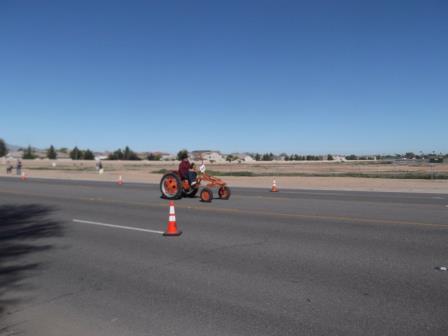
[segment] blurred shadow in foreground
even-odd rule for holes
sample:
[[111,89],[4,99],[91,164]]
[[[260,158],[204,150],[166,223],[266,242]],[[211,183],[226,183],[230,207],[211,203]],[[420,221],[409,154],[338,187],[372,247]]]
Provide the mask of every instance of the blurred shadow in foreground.
[[12,290],[17,290],[21,288],[21,281],[31,274],[30,272],[37,269],[40,264],[33,255],[32,262],[27,259],[33,254],[53,248],[49,244],[41,245],[40,239],[62,235],[62,229],[59,223],[48,218],[54,210],[47,206],[32,204],[30,205],[12,205],[0,206],[0,317],[4,313],[7,305],[18,303],[19,299],[6,299],[5,296]]

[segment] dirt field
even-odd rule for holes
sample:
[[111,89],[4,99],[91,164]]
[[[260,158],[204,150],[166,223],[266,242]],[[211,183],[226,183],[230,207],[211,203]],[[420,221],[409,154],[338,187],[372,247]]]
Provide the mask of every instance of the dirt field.
[[[391,163],[367,162],[352,162],[348,163],[328,162],[259,162],[251,164],[228,163],[224,164],[208,164],[207,168],[210,172],[219,174],[231,186],[236,186],[270,188],[274,177],[276,178],[279,188],[284,189],[293,188],[304,189],[355,190],[448,193],[448,164],[435,164],[408,162]],[[95,168],[95,161],[47,160],[23,160],[23,170],[29,178],[33,177],[114,181],[121,175],[125,182],[159,183],[162,170],[177,170],[177,162],[119,161],[103,161],[104,174],[100,175]],[[4,161],[0,161],[0,176],[6,176],[6,166]],[[230,174],[239,175],[254,175],[252,176],[226,176]],[[397,178],[381,178],[385,176]],[[52,166],[55,161],[56,167]]]

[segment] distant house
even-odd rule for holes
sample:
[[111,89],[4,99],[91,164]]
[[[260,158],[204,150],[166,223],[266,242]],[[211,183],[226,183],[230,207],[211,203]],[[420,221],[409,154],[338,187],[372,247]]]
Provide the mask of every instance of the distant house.
[[44,150],[36,150],[35,153],[34,153],[37,159],[43,159],[47,158],[47,152]]
[[18,159],[22,158],[23,152],[21,151],[11,151],[4,157],[8,160],[14,159]]
[[94,156],[96,161],[103,160],[107,160],[109,156],[107,153],[94,152]]
[[339,155],[333,155],[333,160],[339,162],[346,161],[346,160],[345,156]]
[[245,155],[242,160],[243,162],[248,163],[256,162],[256,161],[253,157],[249,155]]
[[193,160],[196,161],[204,161],[212,163],[216,162],[217,163],[221,163],[225,162],[225,158],[219,151],[203,150],[200,150],[196,151],[192,151],[190,155]]
[[174,154],[159,152],[155,152],[158,154],[160,154],[160,158],[162,158],[159,160],[166,161],[170,161],[177,160],[177,156]]
[[234,158],[238,158],[234,161],[241,163],[246,163],[255,162],[255,160],[249,155],[245,153],[233,153],[231,154]]
[[65,152],[61,152],[59,150],[57,153],[57,159],[70,159],[69,153]]

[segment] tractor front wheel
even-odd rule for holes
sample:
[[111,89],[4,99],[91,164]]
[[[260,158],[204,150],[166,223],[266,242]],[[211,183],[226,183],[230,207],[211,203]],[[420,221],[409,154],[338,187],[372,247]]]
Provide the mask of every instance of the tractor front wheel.
[[213,193],[212,192],[209,188],[204,188],[200,193],[200,198],[202,202],[206,202],[208,203],[212,202],[213,197]]
[[166,198],[171,200],[180,198],[182,194],[182,184],[181,180],[177,174],[173,173],[166,173],[162,178],[160,184],[160,190],[162,194],[162,196]]
[[231,194],[230,188],[226,186],[222,186],[224,187],[219,188],[218,193],[220,199],[224,200],[228,200],[230,198]]

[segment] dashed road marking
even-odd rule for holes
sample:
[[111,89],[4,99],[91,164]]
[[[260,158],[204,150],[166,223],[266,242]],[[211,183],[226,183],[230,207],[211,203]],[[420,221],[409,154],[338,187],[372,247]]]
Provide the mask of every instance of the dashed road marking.
[[163,234],[164,232],[163,231],[151,230],[141,228],[125,226],[110,224],[98,222],[88,221],[87,220],[73,219],[73,222],[78,223],[93,225],[108,227],[113,228],[129,230],[159,234]]
[[446,266],[438,266],[434,268],[437,270],[442,271],[448,271],[448,267]]

